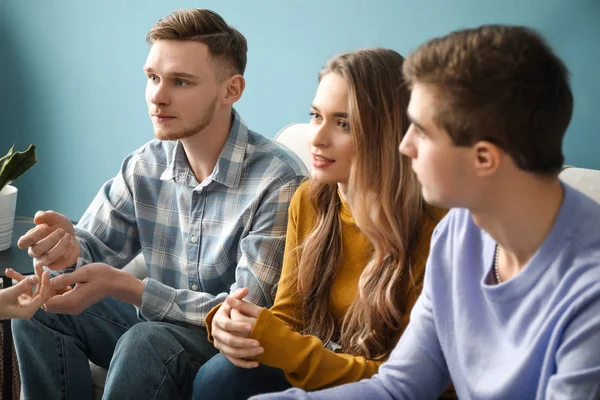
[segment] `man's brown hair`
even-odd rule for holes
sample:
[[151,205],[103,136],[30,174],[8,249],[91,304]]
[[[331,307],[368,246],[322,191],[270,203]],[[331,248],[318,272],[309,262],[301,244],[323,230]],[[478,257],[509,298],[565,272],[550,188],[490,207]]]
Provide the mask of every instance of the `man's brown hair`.
[[565,65],[554,53],[541,36],[529,28],[516,26],[489,25],[471,29],[461,30],[425,43],[407,58],[403,70],[407,82],[412,86],[416,83],[430,84],[436,88],[438,100],[435,123],[448,132],[456,146],[470,146],[479,141],[490,141],[506,151],[520,169],[544,175],[555,175],[561,170],[564,160],[562,152],[562,141],[572,116],[573,98],[569,83],[569,74]]
[[[228,25],[220,15],[213,11],[205,9],[194,8],[178,10],[164,18],[160,19],[149,31],[146,39],[149,44],[153,44],[156,40],[168,40],[197,41],[206,45],[212,57],[226,65],[227,77],[237,74],[244,75],[247,59],[247,42],[244,36],[234,28]],[[219,74],[223,70],[218,68]]]

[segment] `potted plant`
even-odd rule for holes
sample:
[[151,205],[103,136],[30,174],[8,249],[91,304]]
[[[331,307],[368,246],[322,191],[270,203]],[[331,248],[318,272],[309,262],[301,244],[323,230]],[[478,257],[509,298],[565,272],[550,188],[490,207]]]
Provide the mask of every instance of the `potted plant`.
[[16,209],[17,193],[17,188],[9,184],[14,181],[30,168],[37,162],[34,145],[30,145],[26,151],[22,152],[14,152],[14,144],[5,156],[0,159],[0,251],[7,250],[11,245],[13,227]]

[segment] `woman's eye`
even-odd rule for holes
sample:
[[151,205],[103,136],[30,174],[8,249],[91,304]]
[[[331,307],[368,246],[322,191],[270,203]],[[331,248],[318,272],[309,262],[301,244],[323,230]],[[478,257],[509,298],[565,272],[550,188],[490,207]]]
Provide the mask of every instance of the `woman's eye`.
[[343,121],[343,120],[338,122],[338,126],[345,130],[349,130],[350,129],[350,125],[347,121]]

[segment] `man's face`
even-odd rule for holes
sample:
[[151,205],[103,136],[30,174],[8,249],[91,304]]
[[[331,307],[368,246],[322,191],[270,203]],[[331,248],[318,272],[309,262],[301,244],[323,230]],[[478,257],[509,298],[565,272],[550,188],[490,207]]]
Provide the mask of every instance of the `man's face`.
[[399,147],[401,153],[412,158],[412,167],[422,185],[422,193],[424,198],[428,203],[447,208],[456,207],[469,207],[476,192],[476,176],[474,167],[472,147],[456,147],[447,132],[436,125],[434,117],[438,111],[437,89],[429,85],[417,83],[412,90],[408,111],[411,124]]
[[150,115],[154,128],[154,133],[157,138],[163,140],[174,140],[187,138],[201,131],[211,123],[217,106],[221,90],[221,83],[217,77],[215,70],[215,62],[211,57],[205,44],[193,41],[158,40],[152,45],[143,70],[148,78],[145,95]]

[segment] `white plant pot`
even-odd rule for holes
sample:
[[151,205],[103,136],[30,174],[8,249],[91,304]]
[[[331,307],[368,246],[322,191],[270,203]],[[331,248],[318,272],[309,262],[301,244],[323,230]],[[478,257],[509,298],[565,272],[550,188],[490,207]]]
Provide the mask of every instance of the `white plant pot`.
[[12,235],[14,224],[17,199],[17,188],[7,184],[0,192],[0,251],[8,250],[11,246]]

